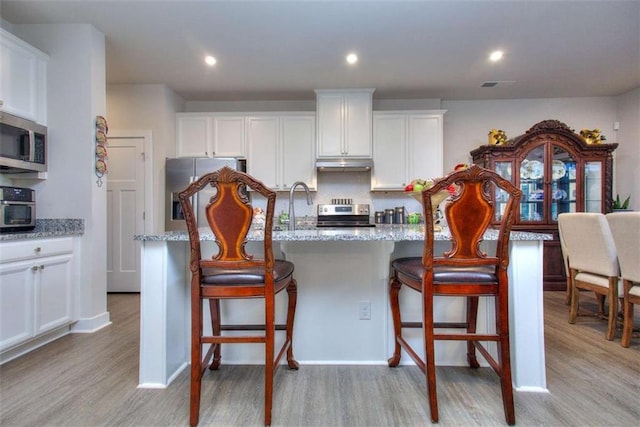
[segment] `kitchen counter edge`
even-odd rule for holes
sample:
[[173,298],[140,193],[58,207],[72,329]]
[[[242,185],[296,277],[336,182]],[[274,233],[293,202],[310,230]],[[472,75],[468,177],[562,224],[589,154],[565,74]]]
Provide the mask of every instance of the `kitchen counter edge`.
[[84,234],[85,225],[84,224],[84,219],[37,219],[35,229],[31,231],[7,232],[0,233],[0,242],[7,241],[34,239],[80,235]]
[[[276,242],[287,241],[411,241],[424,241],[424,225],[388,225],[368,228],[364,227],[342,228],[332,229],[320,228],[304,229],[292,231],[273,231],[272,240]],[[187,231],[170,231],[148,235],[135,235],[133,240],[144,241],[189,241]],[[544,240],[552,240],[552,234],[512,231],[509,239],[518,241],[527,240],[533,241]],[[247,236],[247,241],[263,241],[264,230],[251,229]],[[215,240],[212,232],[208,228],[199,229],[201,241],[211,241]],[[440,232],[436,233],[435,240],[450,240],[450,235],[446,227]],[[497,240],[498,230],[488,230],[484,236],[485,240]]]

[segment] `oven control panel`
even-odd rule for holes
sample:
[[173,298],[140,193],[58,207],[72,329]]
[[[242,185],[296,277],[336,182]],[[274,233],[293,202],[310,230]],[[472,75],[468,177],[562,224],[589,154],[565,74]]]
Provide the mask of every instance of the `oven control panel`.
[[35,202],[35,191],[31,189],[27,188],[16,187],[6,186],[0,186],[0,202]]
[[370,215],[370,204],[319,204],[317,207],[318,216],[339,215]]

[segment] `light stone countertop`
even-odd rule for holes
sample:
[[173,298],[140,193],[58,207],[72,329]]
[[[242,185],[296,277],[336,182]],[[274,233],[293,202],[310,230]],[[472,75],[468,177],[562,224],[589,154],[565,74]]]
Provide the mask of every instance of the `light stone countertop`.
[[61,237],[79,235],[84,234],[84,219],[36,219],[36,226],[34,230],[30,231],[4,232],[0,234],[0,241],[10,241],[30,239],[38,239],[54,237]]
[[[424,241],[424,225],[417,225],[378,225],[374,227],[332,228],[306,228],[293,231],[283,230],[273,230],[272,241],[395,241]],[[189,241],[187,231],[173,231],[149,235],[136,235],[133,239],[141,241]],[[548,234],[516,231],[511,231],[510,240],[552,240],[552,236]],[[263,240],[263,230],[251,229],[247,236],[247,241],[258,241]],[[200,228],[200,241],[207,241],[215,240],[212,232],[207,228]],[[445,227],[442,232],[436,233],[435,240],[450,240],[449,230]],[[497,240],[498,230],[488,230],[484,237],[487,241]]]

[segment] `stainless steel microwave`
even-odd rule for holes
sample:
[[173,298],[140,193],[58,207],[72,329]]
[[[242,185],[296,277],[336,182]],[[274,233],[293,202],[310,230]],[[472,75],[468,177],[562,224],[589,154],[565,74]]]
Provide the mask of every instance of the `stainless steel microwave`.
[[0,173],[7,173],[43,172],[47,172],[47,128],[34,122],[2,112],[0,115]]

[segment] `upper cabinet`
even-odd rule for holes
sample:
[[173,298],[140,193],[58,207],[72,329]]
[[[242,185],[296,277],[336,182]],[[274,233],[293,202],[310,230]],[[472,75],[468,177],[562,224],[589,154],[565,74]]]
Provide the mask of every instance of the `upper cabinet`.
[[0,27],[0,109],[8,113],[46,125],[47,120],[46,105],[47,107],[46,89],[48,56]]
[[212,149],[212,155],[218,157],[246,157],[245,130],[245,117],[237,114],[231,115],[214,114],[212,118],[212,128],[213,132]]
[[216,113],[177,113],[176,118],[176,143],[177,157],[246,157],[245,142],[245,116],[236,114]]
[[267,186],[279,191],[288,191],[296,181],[303,181],[313,190],[316,186],[315,151],[315,114],[311,113],[293,113],[259,114],[247,117],[247,143],[248,157],[247,166],[249,174],[264,182]]
[[210,115],[202,114],[178,113],[176,116],[176,147],[177,157],[196,157],[211,156],[212,150],[211,143],[212,139],[211,120]]
[[317,158],[354,157],[372,158],[372,95],[375,89],[362,89],[360,90],[316,90],[317,100]]
[[[618,144],[588,143],[565,124],[555,120],[545,120],[535,125],[524,134],[507,141],[502,145],[487,145],[479,147],[471,152],[475,164],[494,170],[520,188],[523,193],[514,229],[520,230],[552,233],[554,240],[544,242],[544,290],[564,290],[566,281],[557,225],[558,215],[567,212],[611,212],[612,206],[613,153]],[[493,195],[496,221],[501,217],[505,197],[499,192]]]
[[372,171],[371,190],[402,190],[413,178],[435,178],[443,175],[443,119],[444,111],[440,110],[432,111],[377,111],[373,113],[373,154],[374,166]]

